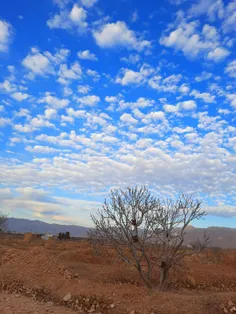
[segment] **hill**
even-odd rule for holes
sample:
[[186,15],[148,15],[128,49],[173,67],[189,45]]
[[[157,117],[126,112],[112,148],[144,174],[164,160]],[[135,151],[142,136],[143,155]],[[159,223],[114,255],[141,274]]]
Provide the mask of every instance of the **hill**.
[[71,225],[49,224],[42,221],[37,220],[33,220],[13,218],[8,218],[7,226],[7,230],[22,233],[30,232],[37,233],[46,233],[57,234],[60,232],[70,232],[71,236],[74,237],[86,237],[87,235],[88,228],[80,226],[72,225]]
[[[42,221],[36,220],[33,221],[26,219],[8,218],[8,230],[23,233],[27,232],[44,233],[58,234],[60,232],[70,232],[72,237],[87,237],[87,232],[90,228],[80,226],[72,225],[49,224]],[[187,229],[185,237],[185,244],[189,244],[197,239],[201,239],[205,231],[210,234],[211,242],[210,246],[214,247],[229,248],[236,248],[236,229],[223,227],[209,227],[205,229],[203,228],[196,228],[190,225]]]

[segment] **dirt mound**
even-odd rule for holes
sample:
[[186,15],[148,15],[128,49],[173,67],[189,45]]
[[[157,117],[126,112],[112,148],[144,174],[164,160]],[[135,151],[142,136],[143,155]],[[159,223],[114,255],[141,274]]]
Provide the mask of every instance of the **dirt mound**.
[[59,287],[62,280],[75,278],[77,276],[73,274],[69,270],[65,265],[61,264],[59,259],[47,252],[44,248],[40,247],[30,248],[28,251],[21,251],[13,249],[9,250],[3,255],[2,260],[1,274],[4,282],[11,282],[11,280],[18,280],[26,283],[30,285],[41,287],[47,283],[47,287],[55,288]]

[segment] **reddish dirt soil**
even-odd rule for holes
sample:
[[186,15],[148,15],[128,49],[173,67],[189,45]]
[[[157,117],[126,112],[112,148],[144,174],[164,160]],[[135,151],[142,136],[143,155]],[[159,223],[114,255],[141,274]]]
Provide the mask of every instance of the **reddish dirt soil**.
[[[183,313],[203,314],[236,313],[236,250],[226,250],[214,253],[209,251],[202,256],[200,261],[197,257],[192,257],[185,260],[185,268],[180,272],[171,272],[168,292],[148,291],[138,276],[135,269],[117,260],[114,250],[103,251],[101,256],[96,256],[89,242],[85,240],[75,241],[49,241],[37,240],[27,243],[21,239],[7,238],[0,238],[0,313],[6,314],[21,313],[60,313],[131,314],[166,314]],[[66,295],[68,300],[62,300]],[[158,271],[155,276],[158,278]]]

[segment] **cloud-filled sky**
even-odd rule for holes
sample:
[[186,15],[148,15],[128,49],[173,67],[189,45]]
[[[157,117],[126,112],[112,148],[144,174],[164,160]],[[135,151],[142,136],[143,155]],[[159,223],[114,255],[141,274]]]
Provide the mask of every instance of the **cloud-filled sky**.
[[182,192],[191,193],[203,200],[203,207],[209,215],[199,226],[219,225],[236,226],[236,95],[235,87],[236,69],[236,1],[210,0],[148,0],[144,1],[120,0],[115,1],[97,0],[53,0],[41,1],[21,0],[0,1],[0,206],[9,216],[39,219],[49,222],[75,224],[91,226],[90,214],[100,207],[111,188],[139,185],[146,185],[162,197],[173,197]]

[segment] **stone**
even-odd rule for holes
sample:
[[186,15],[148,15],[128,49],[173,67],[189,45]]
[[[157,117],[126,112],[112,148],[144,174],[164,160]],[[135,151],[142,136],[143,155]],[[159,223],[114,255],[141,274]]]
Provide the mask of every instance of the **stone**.
[[196,282],[194,278],[192,277],[194,276],[188,275],[186,277],[187,284],[192,288],[195,288],[196,286]]
[[65,297],[64,295],[63,301],[67,302],[70,301],[72,296],[71,293],[68,293]]
[[112,308],[115,308],[115,304],[111,304],[110,307],[110,308],[114,309]]

